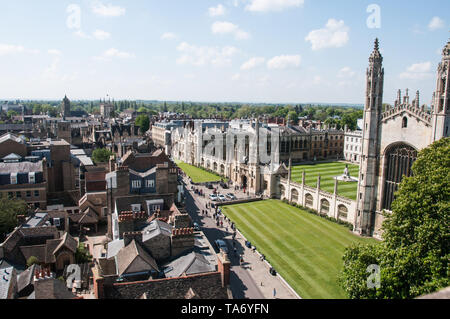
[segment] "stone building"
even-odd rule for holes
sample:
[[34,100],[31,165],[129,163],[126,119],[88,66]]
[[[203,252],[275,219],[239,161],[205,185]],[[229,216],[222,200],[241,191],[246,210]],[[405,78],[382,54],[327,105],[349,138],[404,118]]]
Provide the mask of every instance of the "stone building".
[[37,258],[38,264],[50,267],[56,270],[63,270],[66,265],[74,263],[76,250],[78,244],[76,240],[66,232],[61,234],[55,226],[49,226],[28,227],[18,227],[8,236],[4,242],[0,244],[0,259],[4,259],[12,263],[19,265],[26,265],[28,259],[33,256]]
[[45,209],[47,205],[48,175],[47,172],[47,163],[45,159],[37,162],[23,161],[20,158],[13,162],[4,161],[0,163],[0,196],[22,200],[23,200],[32,207],[37,208]]
[[62,102],[61,109],[61,114],[63,118],[70,117],[71,115],[71,108],[70,101],[67,97],[67,95],[66,94]]
[[[246,188],[251,193],[263,193],[270,197],[279,196],[279,191],[277,187],[280,177],[286,177],[289,159],[296,163],[328,159],[335,160],[343,157],[344,131],[331,128],[318,128],[298,126],[289,124],[285,125],[262,123],[258,119],[254,121],[244,120],[233,120],[225,126],[220,123],[210,127],[203,127],[203,121],[194,121],[194,127],[190,126],[172,131],[172,157],[190,164],[208,169],[230,179],[236,184]],[[214,141],[215,145],[210,142]]]
[[362,131],[358,130],[353,131],[345,130],[344,137],[344,157],[346,161],[359,164],[362,150]]
[[418,151],[426,147],[435,141],[449,136],[450,114],[450,40],[445,46],[442,53],[442,59],[437,68],[437,77],[436,90],[433,95],[432,104],[430,109],[420,104],[418,91],[416,94],[414,100],[410,101],[408,90],[402,100],[400,90],[392,108],[382,110],[383,96],[384,70],[382,65],[383,59],[379,51],[378,38],[369,60],[369,66],[367,70],[367,86],[363,128],[362,149],[358,190],[357,212],[355,219],[356,231],[361,234],[378,237],[381,235],[382,211],[390,212],[395,193],[403,176],[410,176],[412,163],[416,160]]

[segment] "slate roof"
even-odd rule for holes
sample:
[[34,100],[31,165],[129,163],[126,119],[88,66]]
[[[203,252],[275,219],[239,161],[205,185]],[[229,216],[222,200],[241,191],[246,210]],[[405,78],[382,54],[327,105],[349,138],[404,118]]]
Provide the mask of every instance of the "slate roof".
[[69,291],[63,281],[53,278],[47,279],[42,279],[43,282],[35,283],[35,291],[27,299],[72,299],[76,298],[76,295]]
[[164,265],[163,269],[168,269],[164,272],[166,277],[178,277],[184,274],[189,275],[216,271],[216,267],[207,260],[203,254],[192,251],[192,252],[185,254],[170,262]]
[[42,162],[32,163],[34,162],[26,162],[8,163],[0,162],[0,174],[8,174],[12,172],[19,173],[37,172],[41,172],[43,171],[42,166]]
[[143,235],[143,239],[142,239],[144,243],[149,240],[161,234],[170,237],[172,232],[172,228],[173,228],[171,225],[160,220],[154,220],[146,226],[142,231]]
[[20,274],[17,278],[17,285],[18,293],[19,293],[24,289],[31,285],[33,285],[34,278],[34,274],[36,269],[40,269],[40,267],[35,264],[34,264],[28,268]]
[[116,257],[117,269],[117,274],[119,275],[126,274],[133,262],[138,259],[141,259],[146,265],[141,267],[140,269],[134,269],[134,272],[140,272],[154,270],[159,271],[158,266],[155,260],[134,240],[130,244],[119,251]]
[[5,268],[0,270],[0,300],[2,299],[6,299],[8,296],[8,291],[9,291],[12,284],[14,284],[13,279],[13,275],[15,271],[13,266],[8,268]]
[[107,245],[107,259],[109,259],[116,256],[119,251],[124,247],[124,241],[123,239],[119,239],[109,242]]

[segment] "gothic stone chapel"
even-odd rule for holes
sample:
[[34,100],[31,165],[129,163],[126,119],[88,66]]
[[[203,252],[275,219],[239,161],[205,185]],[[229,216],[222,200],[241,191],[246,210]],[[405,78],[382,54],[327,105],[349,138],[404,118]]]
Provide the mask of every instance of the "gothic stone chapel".
[[411,167],[416,158],[419,151],[434,142],[449,135],[450,113],[450,39],[442,51],[442,59],[437,68],[437,82],[430,109],[420,104],[418,91],[416,92],[414,100],[410,101],[408,89],[402,99],[400,89],[393,107],[382,109],[383,93],[384,69],[382,65],[383,59],[379,51],[379,42],[376,38],[374,49],[369,59],[369,66],[367,70],[367,86],[364,113],[362,152],[358,187],[357,210],[355,225],[355,231],[363,235],[381,237],[382,211],[390,212],[395,193],[403,176],[411,176]]

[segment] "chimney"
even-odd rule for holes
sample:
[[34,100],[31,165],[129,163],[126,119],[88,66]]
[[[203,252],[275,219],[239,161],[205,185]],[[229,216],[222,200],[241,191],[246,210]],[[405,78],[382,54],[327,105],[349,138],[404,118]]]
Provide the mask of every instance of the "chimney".
[[229,285],[230,281],[230,268],[231,264],[229,259],[226,253],[222,250],[221,249],[218,255],[217,254],[218,260],[218,270],[221,274],[222,287],[226,287]]

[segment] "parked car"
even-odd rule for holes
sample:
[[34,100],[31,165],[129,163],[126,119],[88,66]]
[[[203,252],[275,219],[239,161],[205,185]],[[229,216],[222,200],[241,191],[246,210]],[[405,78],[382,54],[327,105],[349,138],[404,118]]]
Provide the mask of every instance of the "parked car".
[[210,194],[209,197],[212,201],[217,201],[218,199],[217,195],[213,194]]
[[215,244],[218,250],[222,249],[225,253],[228,253],[228,248],[226,243],[222,240],[219,239],[215,241]]
[[212,189],[214,188],[212,184],[208,183],[205,185],[207,187],[205,188]]
[[220,182],[220,186],[224,189],[228,189],[228,185],[224,182]]
[[197,224],[199,223],[194,222],[193,225],[193,227],[195,231],[199,231],[200,229],[199,225]]
[[222,194],[220,194],[217,196],[220,201],[226,201],[226,197]]
[[231,200],[236,200],[237,199],[235,195],[231,193],[226,194],[226,197]]

